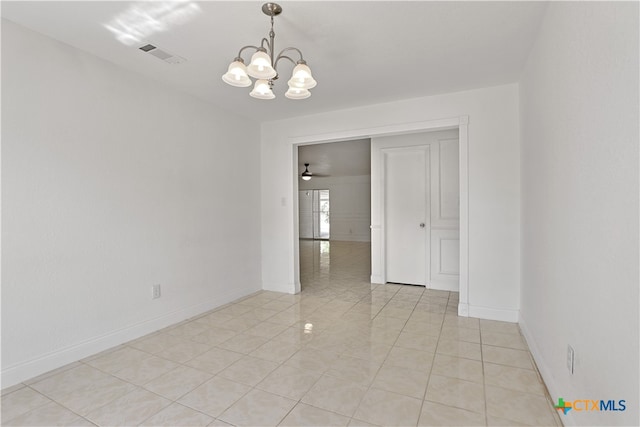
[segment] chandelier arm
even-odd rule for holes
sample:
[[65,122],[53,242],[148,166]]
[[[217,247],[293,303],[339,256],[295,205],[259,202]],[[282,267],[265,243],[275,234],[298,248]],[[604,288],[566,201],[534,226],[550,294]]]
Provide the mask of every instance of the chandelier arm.
[[290,56],[282,55],[282,52],[276,59],[274,65],[274,69],[276,69],[278,62],[282,59],[286,59],[290,61],[294,66],[296,65],[296,61],[289,57]]
[[[288,47],[284,49],[278,54],[277,58],[284,57],[284,55],[283,55],[285,52],[293,50],[297,52],[300,58],[299,61],[303,61],[303,63],[307,63],[304,60],[302,52],[297,48],[293,47]],[[295,65],[298,62],[294,62]]]
[[246,46],[245,46],[240,49],[236,59],[239,58],[241,58],[241,55],[244,50],[251,48],[256,50],[257,51],[261,49],[257,46],[249,45]]
[[271,51],[272,50],[272,46],[269,40],[265,37],[261,39],[261,48],[265,49],[265,44],[266,42],[267,50]]

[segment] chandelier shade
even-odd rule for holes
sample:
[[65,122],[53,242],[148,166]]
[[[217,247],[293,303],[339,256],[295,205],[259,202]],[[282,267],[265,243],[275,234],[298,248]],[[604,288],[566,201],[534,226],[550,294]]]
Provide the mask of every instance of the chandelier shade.
[[247,69],[243,62],[241,58],[237,58],[241,60],[234,61],[229,65],[228,70],[222,77],[223,81],[228,84],[232,86],[239,87],[246,87],[251,86],[252,83],[247,73]]
[[289,87],[292,87],[304,89],[309,89],[314,88],[318,83],[313,79],[310,68],[304,63],[298,63],[294,68],[292,74],[292,78],[288,82]]
[[259,79],[261,80],[257,80],[252,91],[250,92],[250,96],[259,99],[263,99],[267,100],[276,98],[271,88],[269,81],[264,79]]
[[[252,83],[251,78],[256,79],[255,85],[249,95],[258,99],[275,99],[273,88],[275,81],[279,79],[278,66],[280,61],[285,59],[294,65],[291,78],[287,81],[289,88],[285,94],[286,98],[294,100],[306,99],[311,96],[309,89],[314,88],[317,84],[300,50],[294,47],[285,48],[276,55],[275,46],[274,17],[282,13],[282,9],[277,3],[265,3],[262,7],[262,12],[271,18],[271,29],[268,34],[268,38],[263,38],[259,46],[248,45],[241,48],[237,56],[229,66],[227,72],[222,76],[222,80],[229,85],[237,87],[249,87]],[[242,55],[247,48],[254,51],[248,66],[246,66]],[[295,52],[298,57],[295,61],[290,55]]]
[[311,96],[311,94],[308,89],[303,88],[299,88],[289,87],[288,91],[284,94],[286,98],[294,100],[305,99]]
[[258,79],[270,79],[276,76],[277,74],[276,70],[272,67],[270,58],[266,51],[258,51],[253,54],[250,65],[247,68],[247,73],[252,77]]

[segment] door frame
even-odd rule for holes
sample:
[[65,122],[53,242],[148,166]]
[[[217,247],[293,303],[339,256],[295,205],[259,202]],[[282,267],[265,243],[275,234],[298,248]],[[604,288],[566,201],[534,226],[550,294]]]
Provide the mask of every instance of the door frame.
[[[459,150],[460,230],[460,274],[458,315],[468,317],[469,277],[469,198],[468,165],[468,130],[469,116],[465,115],[442,119],[397,124],[386,126],[358,129],[347,129],[330,133],[314,134],[289,138],[292,152],[291,158],[292,162],[291,166],[293,182],[293,199],[294,215],[291,227],[293,231],[293,238],[292,245],[294,257],[294,268],[293,275],[296,293],[300,292],[298,213],[298,146],[302,145],[326,143],[413,133],[419,133],[459,128]],[[382,229],[381,224],[371,224],[372,238],[372,269],[374,261],[378,264],[386,261],[384,251],[380,244],[376,244],[376,249],[374,253],[374,233],[380,233]],[[379,209],[382,207],[372,205],[370,210]],[[375,279],[382,280],[381,276]],[[372,192],[374,184],[372,181]]]

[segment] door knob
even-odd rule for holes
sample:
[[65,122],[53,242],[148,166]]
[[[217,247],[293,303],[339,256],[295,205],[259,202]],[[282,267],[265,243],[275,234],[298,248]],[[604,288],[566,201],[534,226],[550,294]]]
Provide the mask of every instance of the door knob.
[[421,223],[419,224],[420,228],[425,228],[425,223]]

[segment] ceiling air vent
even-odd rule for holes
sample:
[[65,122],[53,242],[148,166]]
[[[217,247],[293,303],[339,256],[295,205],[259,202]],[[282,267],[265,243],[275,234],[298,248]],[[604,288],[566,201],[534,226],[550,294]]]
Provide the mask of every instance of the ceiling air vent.
[[174,55],[151,44],[147,43],[139,47],[140,50],[151,55],[168,63],[173,64],[178,64],[182,63],[186,61],[186,59],[176,55]]

